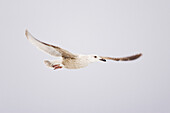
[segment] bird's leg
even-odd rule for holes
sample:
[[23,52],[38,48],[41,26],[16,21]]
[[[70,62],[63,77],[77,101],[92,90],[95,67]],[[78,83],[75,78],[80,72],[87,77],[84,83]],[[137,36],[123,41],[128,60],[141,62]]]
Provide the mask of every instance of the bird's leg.
[[55,64],[57,65],[53,65],[51,66],[55,69],[54,70],[62,68],[63,67],[59,65],[61,64]]

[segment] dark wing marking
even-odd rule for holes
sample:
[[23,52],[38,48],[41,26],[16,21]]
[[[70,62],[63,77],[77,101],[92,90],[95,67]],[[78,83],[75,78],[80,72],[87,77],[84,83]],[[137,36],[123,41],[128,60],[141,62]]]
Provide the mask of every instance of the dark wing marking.
[[130,56],[118,58],[108,57],[101,57],[101,58],[109,60],[122,61],[129,61],[137,59],[141,56],[143,55],[141,54],[142,53]]

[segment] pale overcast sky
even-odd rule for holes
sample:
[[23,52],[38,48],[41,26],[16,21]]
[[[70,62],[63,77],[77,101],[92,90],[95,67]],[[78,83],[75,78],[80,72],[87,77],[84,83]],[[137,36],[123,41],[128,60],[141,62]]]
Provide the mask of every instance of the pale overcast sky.
[[[0,113],[170,113],[170,36],[170,0],[80,0],[5,0],[0,0],[0,49],[1,53],[0,60]],[[60,70],[53,70],[46,67],[42,61],[46,59],[52,60],[56,59],[36,49],[33,45],[29,43],[25,36],[25,29],[27,29],[38,39],[52,44],[57,45],[74,53],[89,54],[96,54],[106,56],[125,56],[142,52],[143,56],[138,60],[130,62],[119,62],[109,61],[106,63],[94,63],[85,68],[76,70],[70,70],[66,69]]]

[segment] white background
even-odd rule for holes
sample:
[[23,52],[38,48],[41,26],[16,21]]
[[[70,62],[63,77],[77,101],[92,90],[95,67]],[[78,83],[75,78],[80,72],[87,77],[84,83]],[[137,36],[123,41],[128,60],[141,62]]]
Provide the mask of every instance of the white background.
[[[166,0],[89,0],[30,0],[26,1],[22,0],[1,0],[0,3],[0,88],[0,113],[170,113],[170,36],[170,1]],[[46,67],[42,61],[46,59],[53,60],[54,58],[38,50],[32,45],[28,41],[25,36],[25,29],[27,29],[38,39],[64,48],[74,53],[89,54],[96,54],[106,56],[127,56],[133,54],[142,52],[143,56],[138,60],[130,62],[119,62],[109,61],[106,63],[94,63],[85,68],[76,70],[53,70]]]

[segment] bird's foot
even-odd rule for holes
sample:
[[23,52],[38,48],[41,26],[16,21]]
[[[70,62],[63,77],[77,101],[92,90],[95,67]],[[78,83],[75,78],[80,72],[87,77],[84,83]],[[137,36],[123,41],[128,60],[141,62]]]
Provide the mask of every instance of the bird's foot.
[[53,70],[60,69],[63,67],[58,64],[56,65],[51,66],[55,69]]

